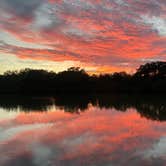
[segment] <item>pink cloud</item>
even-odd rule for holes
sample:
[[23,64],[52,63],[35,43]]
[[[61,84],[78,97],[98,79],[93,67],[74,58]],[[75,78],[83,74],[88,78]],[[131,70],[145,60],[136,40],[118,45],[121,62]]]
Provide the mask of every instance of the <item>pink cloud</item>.
[[[143,16],[148,16],[149,19],[154,16],[163,19],[165,15],[165,3],[159,0],[157,1],[152,0],[148,1],[142,0],[138,2],[131,0],[125,1],[121,0],[117,1],[113,0],[109,2],[103,1],[92,1],[94,0],[78,1],[41,1],[35,0],[35,2],[30,1],[27,3],[22,2],[18,5],[23,6],[28,10],[23,11],[20,9],[14,9],[16,1],[9,5],[8,1],[2,1],[1,9],[6,9],[0,19],[2,23],[0,26],[4,32],[6,31],[15,36],[21,41],[24,41],[32,43],[44,44],[45,46],[52,47],[52,49],[45,49],[41,50],[37,49],[30,49],[12,46],[5,47],[1,47],[1,52],[7,52],[15,55],[20,58],[39,59],[44,59],[52,61],[62,61],[66,60],[79,61],[83,63],[89,62],[93,65],[100,66],[108,66],[116,68],[124,63],[128,63],[129,69],[132,68],[134,69],[144,61],[153,60],[158,60],[158,58],[162,53],[162,60],[166,59],[165,55],[166,37],[159,32],[159,30],[164,28],[162,27],[157,31],[153,25],[143,20]],[[29,9],[33,9],[30,14]],[[157,44],[162,42],[162,44]]]

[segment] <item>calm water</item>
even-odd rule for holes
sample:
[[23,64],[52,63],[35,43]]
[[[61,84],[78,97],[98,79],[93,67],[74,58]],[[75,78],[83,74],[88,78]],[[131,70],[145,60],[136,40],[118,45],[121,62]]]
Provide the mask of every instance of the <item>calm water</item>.
[[166,96],[151,97],[149,96],[128,96],[124,95],[116,96],[96,95],[90,96],[59,96],[49,97],[15,96],[0,96],[0,166],[141,166],[166,166]]

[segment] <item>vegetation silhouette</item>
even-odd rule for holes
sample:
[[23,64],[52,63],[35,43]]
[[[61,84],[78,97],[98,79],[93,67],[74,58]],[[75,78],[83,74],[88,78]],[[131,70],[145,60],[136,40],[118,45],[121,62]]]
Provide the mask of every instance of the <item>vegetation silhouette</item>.
[[13,95],[8,95],[4,94],[6,95],[0,95],[0,107],[6,110],[11,111],[16,110],[20,110],[25,112],[34,111],[46,111],[52,108],[55,103],[54,104],[55,100],[53,97],[49,97],[43,96],[44,97],[35,96],[31,96]]
[[138,95],[134,94],[131,96],[132,95],[120,94],[113,95],[107,94],[99,94],[77,95],[67,95],[63,94],[65,95],[47,96],[34,96],[28,95],[30,96],[18,95],[0,95],[0,108],[1,108],[8,111],[13,111],[18,110],[26,112],[37,111],[45,111],[54,110],[55,108],[64,110],[66,112],[75,113],[79,113],[85,111],[89,108],[90,105],[101,109],[121,111],[124,112],[131,108],[134,108],[141,116],[146,118],[148,119],[160,121],[166,121],[166,99],[165,95],[155,95],[155,96],[144,94],[146,95]]
[[25,69],[20,71],[8,71],[1,75],[0,76],[0,94],[4,93],[27,94],[55,94],[59,93],[60,94],[83,93],[87,94],[88,93],[144,93],[152,93],[157,92],[161,93],[166,92],[166,62],[154,62],[139,66],[135,74],[131,75],[124,72],[109,74],[93,75],[88,75],[84,70],[77,67],[72,67],[65,71],[57,73],[47,71],[43,70]]

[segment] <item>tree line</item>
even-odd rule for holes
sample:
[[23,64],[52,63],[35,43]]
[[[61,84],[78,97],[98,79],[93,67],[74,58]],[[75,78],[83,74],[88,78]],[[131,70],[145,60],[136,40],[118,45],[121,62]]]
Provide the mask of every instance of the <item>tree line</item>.
[[166,92],[166,62],[150,62],[152,63],[147,63],[139,67],[134,74],[128,74],[124,72],[117,72],[110,74],[92,75],[88,75],[88,73],[78,67],[72,67],[64,71],[58,73],[46,71],[47,70],[26,69],[18,71],[8,71],[1,75],[0,76],[0,93],[14,93],[18,94],[31,93],[47,94],[68,93],[68,94],[75,93],[152,93],[156,92],[157,93],[161,93]]

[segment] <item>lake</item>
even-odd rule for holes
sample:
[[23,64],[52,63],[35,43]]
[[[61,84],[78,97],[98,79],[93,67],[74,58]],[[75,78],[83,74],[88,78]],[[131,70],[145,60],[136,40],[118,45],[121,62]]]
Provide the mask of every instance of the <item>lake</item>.
[[69,95],[47,96],[32,96],[0,95],[0,166],[141,166],[166,166],[166,96],[134,95]]

